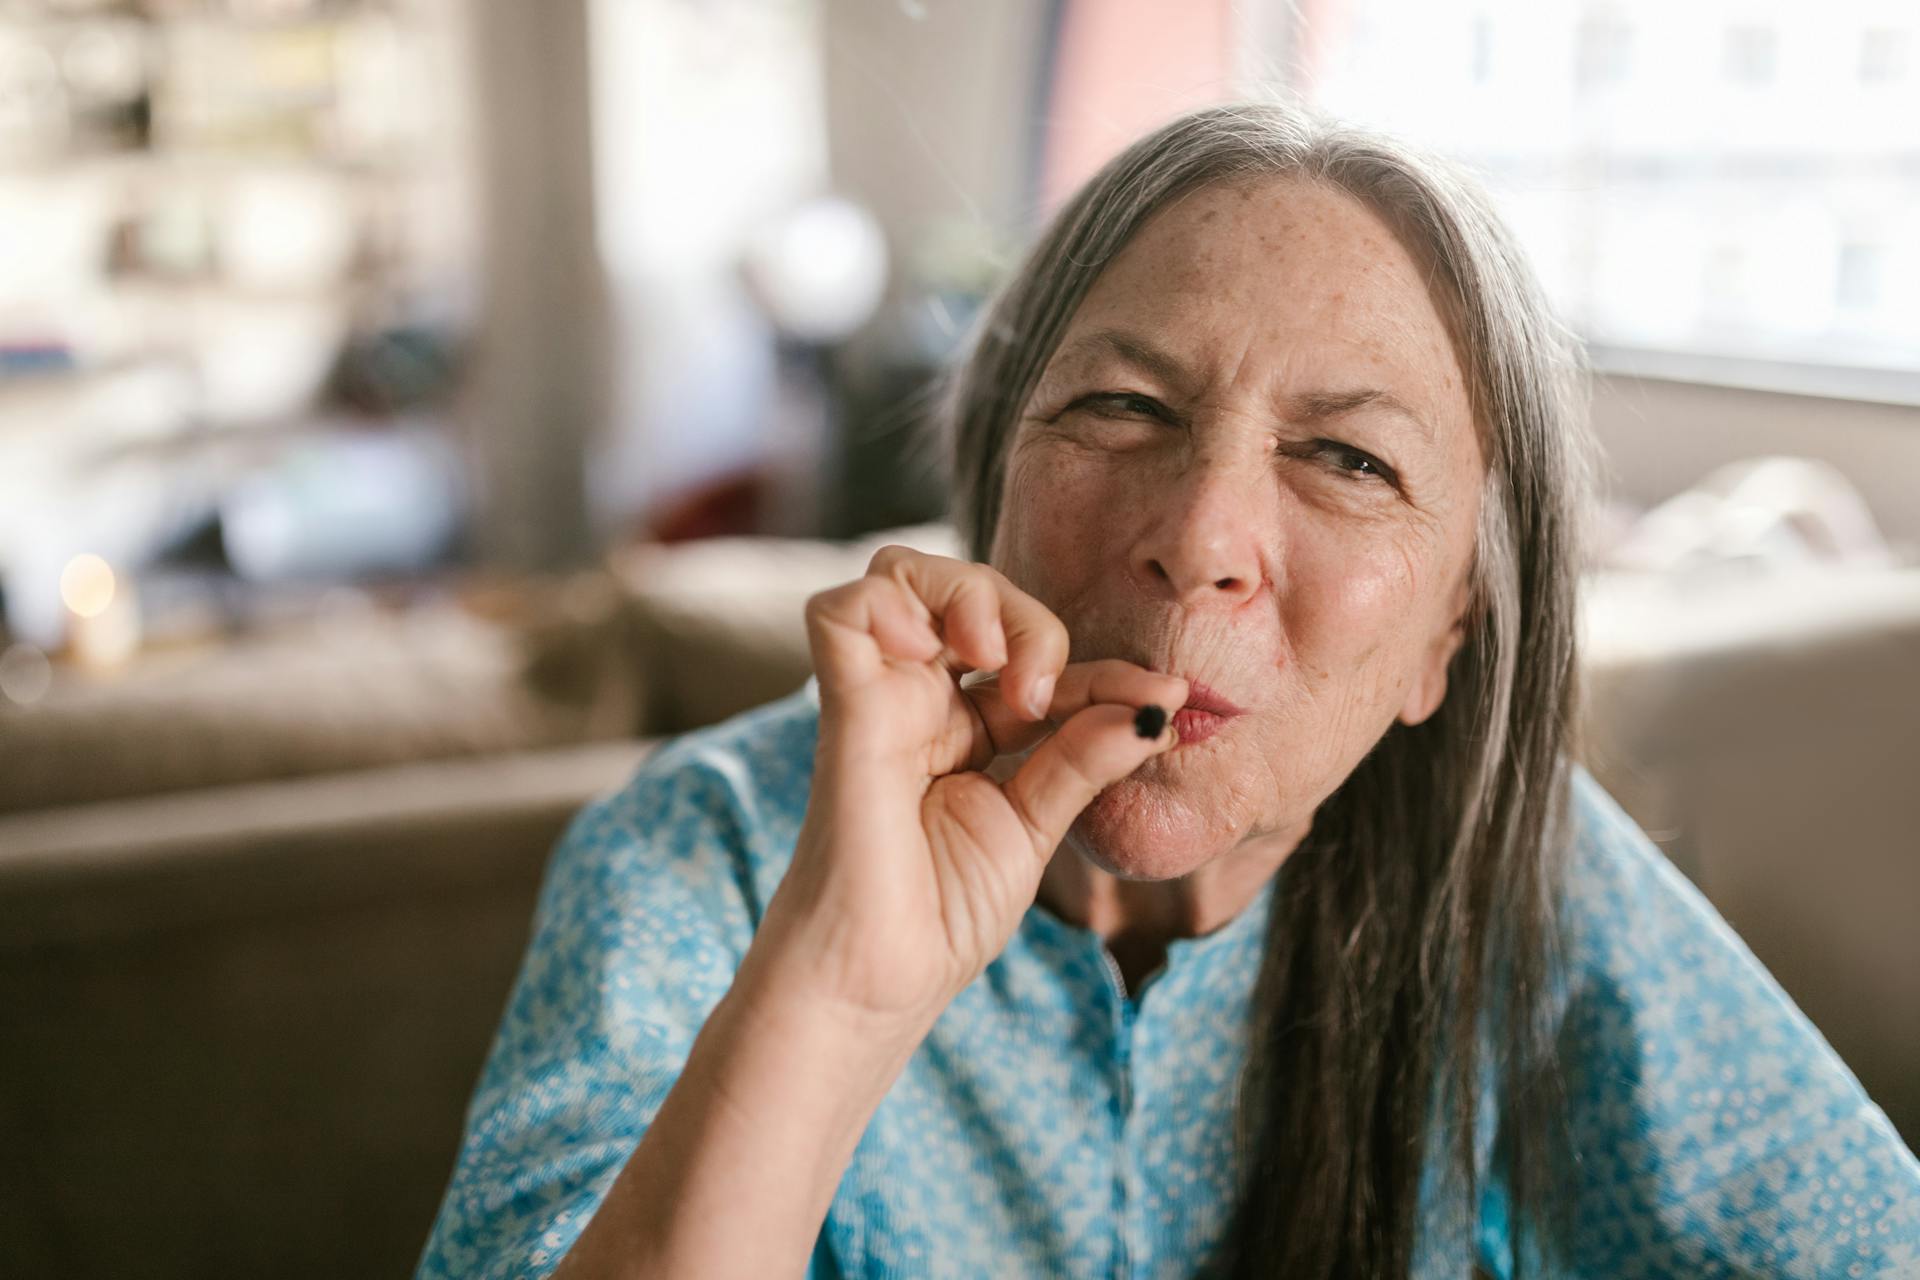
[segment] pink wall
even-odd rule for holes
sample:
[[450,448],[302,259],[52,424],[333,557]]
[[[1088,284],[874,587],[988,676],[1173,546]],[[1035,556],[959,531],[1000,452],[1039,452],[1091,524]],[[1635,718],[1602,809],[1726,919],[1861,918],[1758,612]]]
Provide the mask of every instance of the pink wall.
[[1230,0],[1067,0],[1060,37],[1054,90],[1046,117],[1041,192],[1044,211],[1050,212],[1128,142],[1186,110],[1234,96],[1235,44]]

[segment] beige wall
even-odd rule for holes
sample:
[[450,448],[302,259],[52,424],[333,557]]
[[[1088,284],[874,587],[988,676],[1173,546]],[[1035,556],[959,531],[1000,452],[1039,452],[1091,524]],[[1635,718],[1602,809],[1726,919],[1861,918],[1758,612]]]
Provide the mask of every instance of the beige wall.
[[872,0],[826,0],[824,7],[829,166],[835,188],[871,208],[885,229],[897,257],[932,223],[959,211],[999,232],[1029,227],[1028,130],[1045,42],[1045,6],[1028,0],[919,0],[915,3],[876,3]]

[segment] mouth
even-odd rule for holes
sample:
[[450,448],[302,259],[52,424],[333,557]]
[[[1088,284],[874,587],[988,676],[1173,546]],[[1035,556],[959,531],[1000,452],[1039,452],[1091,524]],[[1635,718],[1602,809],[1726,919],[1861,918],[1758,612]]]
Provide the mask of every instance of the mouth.
[[1232,719],[1245,714],[1245,709],[1235,704],[1202,682],[1191,680],[1188,699],[1172,718],[1172,723],[1179,736],[1181,746],[1196,744],[1214,736]]

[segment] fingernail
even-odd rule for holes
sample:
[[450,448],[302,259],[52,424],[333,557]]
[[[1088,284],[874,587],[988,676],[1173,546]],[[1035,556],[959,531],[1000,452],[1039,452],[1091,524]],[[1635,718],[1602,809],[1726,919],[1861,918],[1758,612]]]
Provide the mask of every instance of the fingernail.
[[1034,719],[1045,719],[1050,708],[1056,684],[1056,677],[1050,675],[1041,678],[1034,685],[1030,694],[1031,710]]
[[1148,704],[1138,710],[1134,719],[1134,728],[1139,737],[1150,740],[1159,738],[1165,729],[1167,722],[1167,712],[1156,704]]

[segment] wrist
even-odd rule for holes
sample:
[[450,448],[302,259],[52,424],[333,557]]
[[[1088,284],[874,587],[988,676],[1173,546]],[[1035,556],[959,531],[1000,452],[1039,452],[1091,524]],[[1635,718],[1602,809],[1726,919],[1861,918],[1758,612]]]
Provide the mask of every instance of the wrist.
[[965,982],[954,983],[942,947],[883,928],[879,938],[833,903],[818,903],[799,891],[791,874],[776,892],[737,973],[733,987],[755,1006],[830,1027],[880,1046],[907,1045],[907,1053],[922,1040]]
[[760,1034],[800,1047],[843,1068],[889,1070],[888,1083],[922,1042],[947,1002],[929,1001],[897,1009],[875,1009],[843,997],[828,976],[797,949],[777,948],[764,936],[749,949],[724,1000],[733,1019]]

